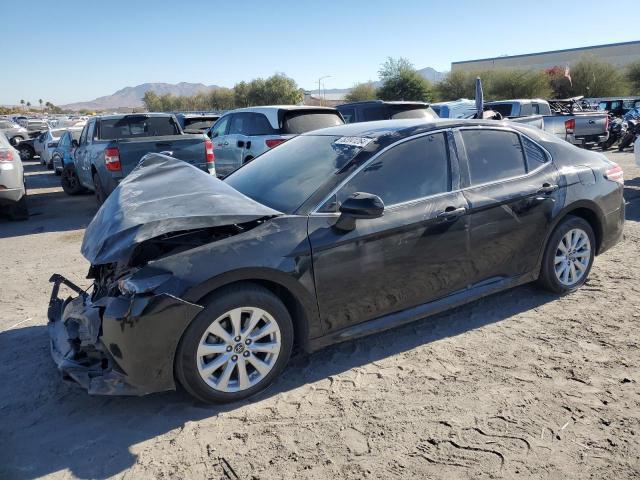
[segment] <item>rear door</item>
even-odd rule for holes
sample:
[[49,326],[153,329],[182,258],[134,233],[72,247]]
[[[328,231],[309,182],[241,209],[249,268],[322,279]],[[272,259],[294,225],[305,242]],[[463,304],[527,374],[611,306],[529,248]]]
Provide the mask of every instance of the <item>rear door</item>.
[[230,114],[222,117],[215,123],[209,133],[209,137],[211,138],[213,144],[217,175],[224,176],[228,175],[231,171],[227,155],[229,143],[227,139],[227,133],[230,123],[232,115]]
[[[231,115],[230,125],[225,140],[225,146],[224,155],[221,164],[222,170],[227,175],[242,165],[245,144],[248,139],[247,133],[251,119],[251,114],[246,112],[236,113]],[[218,160],[216,157],[216,169],[218,166]]]
[[88,186],[92,185],[90,170],[87,170],[87,166],[85,160],[87,153],[87,141],[88,123],[83,129],[79,141],[79,145],[74,151],[74,163],[79,180],[83,185]]
[[471,285],[497,280],[517,277],[538,270],[537,260],[553,218],[552,211],[558,200],[558,173],[547,152],[527,137],[509,129],[479,128],[461,128],[458,133],[459,151],[463,160],[461,170],[465,187],[463,191],[469,204],[472,275],[468,278]]
[[[333,331],[377,317],[416,306],[464,288],[468,274],[467,203],[458,186],[457,163],[450,147],[447,132],[435,132],[401,142],[368,162],[327,201],[320,210],[309,218],[309,240],[311,244],[317,297],[323,324]],[[338,214],[334,213],[337,205],[354,192],[365,192],[378,195],[385,204],[384,215],[380,218],[356,221],[355,229],[346,233],[332,227]]]

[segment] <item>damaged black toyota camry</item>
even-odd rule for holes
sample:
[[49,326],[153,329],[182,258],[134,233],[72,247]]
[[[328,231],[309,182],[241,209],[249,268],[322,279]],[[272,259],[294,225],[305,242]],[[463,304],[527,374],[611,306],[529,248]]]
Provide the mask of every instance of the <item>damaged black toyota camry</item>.
[[[86,292],[60,275],[54,275],[49,314],[52,355],[64,378],[78,383],[92,394],[139,395],[174,389],[179,382],[195,398],[207,402],[236,401],[265,389],[283,370],[295,345],[306,353],[334,343],[387,329],[533,280],[556,293],[571,292],[585,283],[595,257],[620,240],[624,221],[622,169],[602,155],[577,148],[541,131],[510,122],[420,119],[351,124],[303,134],[254,159],[222,181],[174,158],[152,153],[112,192],[87,229],[81,251],[91,264],[88,276],[94,283]],[[76,298],[58,298],[62,284],[76,291]]]

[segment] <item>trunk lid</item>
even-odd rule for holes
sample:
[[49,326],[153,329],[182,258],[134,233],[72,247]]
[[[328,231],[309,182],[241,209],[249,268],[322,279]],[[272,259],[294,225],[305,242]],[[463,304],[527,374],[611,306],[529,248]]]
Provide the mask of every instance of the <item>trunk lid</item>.
[[282,214],[245,196],[227,184],[183,161],[164,155],[152,153],[145,156],[135,169],[129,174],[109,196],[87,228],[84,236],[81,252],[92,265],[126,261],[139,243],[173,232],[180,232],[203,228],[218,227],[245,223]]

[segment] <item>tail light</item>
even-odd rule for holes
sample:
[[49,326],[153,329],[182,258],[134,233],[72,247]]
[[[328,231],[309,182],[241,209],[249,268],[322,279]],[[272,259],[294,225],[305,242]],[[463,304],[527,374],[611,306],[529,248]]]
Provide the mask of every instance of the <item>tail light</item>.
[[213,149],[213,144],[211,140],[207,139],[205,141],[205,152],[207,168],[210,174],[215,174],[215,157]]
[[604,175],[606,179],[618,183],[622,185],[624,184],[624,179],[623,175],[624,173],[622,169],[619,165],[614,163],[612,167],[606,170]]
[[112,148],[105,148],[105,155],[104,159],[105,163],[105,167],[110,171],[121,171],[121,165],[119,153],[119,150],[116,146]]
[[285,142],[285,139],[267,139],[265,142],[267,147],[269,148],[273,148]]
[[0,149],[0,162],[9,162],[13,161],[13,154],[11,150],[9,149]]
[[565,130],[566,134],[573,134],[575,129],[575,119],[570,119],[565,121]]

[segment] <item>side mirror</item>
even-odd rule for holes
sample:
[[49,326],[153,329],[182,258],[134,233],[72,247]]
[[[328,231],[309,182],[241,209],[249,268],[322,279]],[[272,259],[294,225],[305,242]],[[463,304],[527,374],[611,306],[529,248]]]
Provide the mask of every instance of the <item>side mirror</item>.
[[356,219],[372,219],[381,217],[384,212],[384,204],[381,198],[376,195],[362,192],[356,192],[347,198],[341,205],[339,209],[341,214],[335,225],[336,228],[343,231],[352,231],[355,227]]
[[71,143],[74,148],[76,148],[80,145],[79,144],[78,140],[74,139],[73,139]]

